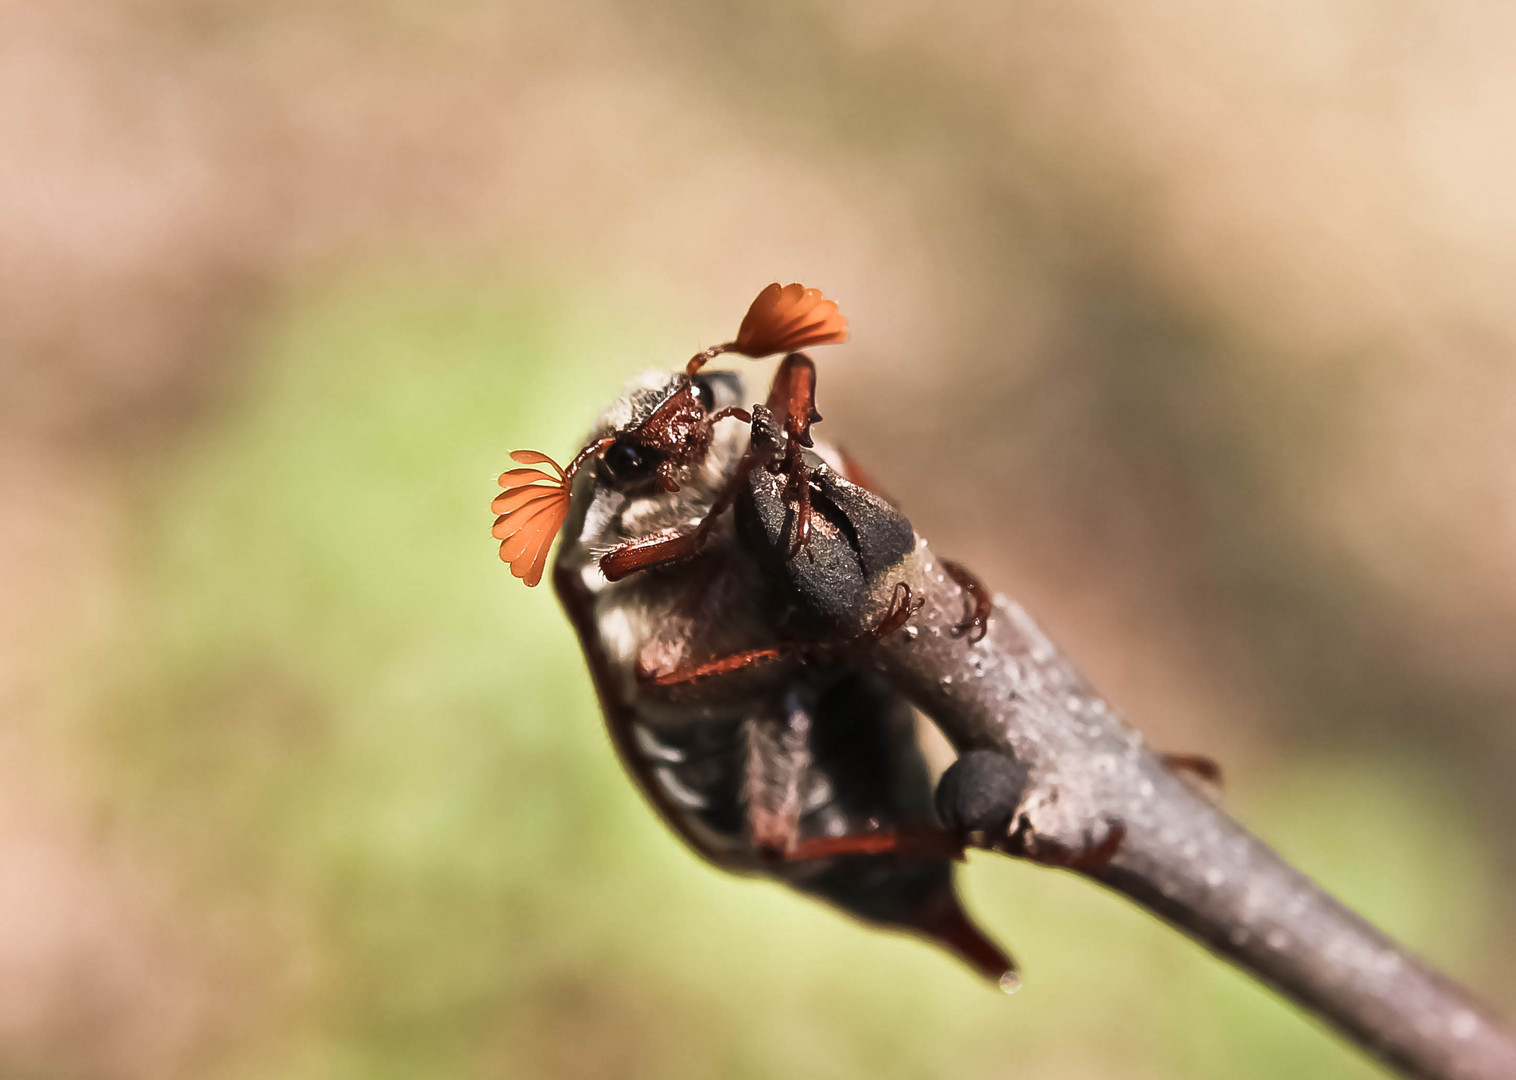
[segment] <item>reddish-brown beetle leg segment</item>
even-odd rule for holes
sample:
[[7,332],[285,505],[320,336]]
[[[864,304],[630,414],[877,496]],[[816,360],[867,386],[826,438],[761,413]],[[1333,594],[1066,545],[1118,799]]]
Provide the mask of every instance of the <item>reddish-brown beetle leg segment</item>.
[[639,668],[637,675],[640,682],[656,687],[670,687],[735,673],[787,660],[833,655],[879,639],[903,627],[922,606],[923,600],[914,599],[910,586],[902,582],[896,585],[890,608],[876,625],[859,636],[812,643],[788,643],[751,649],[664,672],[657,672]]
[[652,672],[639,667],[637,674],[638,680],[656,687],[667,687],[686,684],[705,679],[769,665],[796,655],[796,650],[782,646],[752,649],[666,672]]
[[967,635],[970,645],[979,642],[986,635],[993,604],[991,593],[977,576],[960,564],[942,558],[940,564],[949,577],[963,590],[970,605],[968,616],[964,621],[951,628],[950,632],[955,638]]
[[766,405],[783,424],[787,433],[797,439],[801,446],[808,448],[813,445],[810,433],[811,424],[822,420],[815,408],[815,394],[816,378],[814,365],[804,354],[794,353],[787,356],[777,369]]
[[[792,558],[809,542],[812,509],[810,499],[809,469],[797,450],[793,450],[789,456],[794,459],[785,465],[788,475],[783,497],[795,507],[795,523],[789,553]],[[792,438],[790,445],[793,449],[799,446]]]
[[884,855],[888,854],[932,858],[963,859],[964,849],[960,840],[942,828],[857,833],[834,837],[819,837],[803,840],[783,854],[783,861],[793,862],[853,855]]
[[1220,787],[1223,783],[1223,775],[1221,767],[1215,760],[1201,755],[1183,754],[1161,754],[1160,760],[1164,768],[1172,774],[1190,773],[1206,783]]
[[788,477],[784,496],[797,510],[790,555],[794,555],[809,541],[811,510],[808,468],[803,457],[803,450],[813,445],[809,427],[822,418],[815,408],[815,367],[803,354],[794,353],[787,356],[777,370],[766,405],[782,423],[787,436],[786,454],[780,468]]
[[1024,841],[1022,855],[1044,865],[1095,874],[1107,867],[1118,852],[1126,834],[1125,823],[1112,819],[1107,821],[1107,833],[1099,844],[1089,843],[1080,849],[1070,848],[1045,840],[1038,842],[1029,837]]
[[1201,755],[1183,754],[1160,754],[1159,758],[1162,765],[1170,774],[1175,776],[1194,793],[1213,805],[1221,802],[1223,781],[1221,766],[1212,759]]
[[608,581],[617,581],[635,572],[687,558],[697,553],[704,539],[703,533],[697,532],[656,534],[622,544],[601,558],[599,566]]
[[[610,582],[618,581],[634,572],[679,561],[698,554],[716,521],[731,505],[753,467],[753,459],[745,454],[711,508],[692,532],[656,534],[622,544],[601,558],[600,570]],[[731,409],[722,413],[750,420],[750,416],[745,410]]]

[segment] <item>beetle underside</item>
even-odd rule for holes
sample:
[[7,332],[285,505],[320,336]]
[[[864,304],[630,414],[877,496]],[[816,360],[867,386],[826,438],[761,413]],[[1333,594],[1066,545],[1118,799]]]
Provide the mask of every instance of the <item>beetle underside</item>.
[[[1005,987],[1014,981],[1014,963],[965,915],[953,887],[953,865],[970,841],[1012,852],[1025,771],[1003,754],[968,753],[945,773],[935,799],[909,701],[875,672],[870,651],[879,640],[906,630],[920,602],[911,592],[918,541],[908,520],[865,484],[846,456],[814,442],[816,367],[798,348],[846,340],[846,323],[819,291],[773,285],[759,295],[734,342],[697,354],[681,372],[640,378],[608,410],[567,470],[537,452],[518,452],[517,460],[555,470],[516,469],[500,478],[509,490],[496,501],[503,557],[528,584],[536,583],[554,533],[565,532],[552,578],[591,669],[611,738],[623,762],[657,810],[701,855],[730,870],[767,874],[873,923],[914,931],[936,941]],[[702,370],[713,357],[728,351],[754,356],[785,352],[765,401],[745,407],[736,375]],[[966,620],[951,632],[970,646],[985,633],[989,593],[963,567],[947,567],[970,601]],[[1042,852],[1043,861],[1089,869],[1110,858],[1121,838],[1114,828],[1103,844],[1086,851]]]

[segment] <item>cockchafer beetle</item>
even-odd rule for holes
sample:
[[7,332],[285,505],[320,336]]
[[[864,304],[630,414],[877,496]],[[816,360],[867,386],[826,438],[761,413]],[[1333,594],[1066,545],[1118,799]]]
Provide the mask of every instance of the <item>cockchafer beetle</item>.
[[[904,580],[917,543],[909,521],[869,487],[847,455],[815,440],[815,367],[800,349],[847,341],[847,322],[819,290],[774,283],[753,301],[734,341],[696,354],[680,372],[651,372],[632,381],[604,413],[567,469],[536,451],[517,451],[494,506],[501,557],[528,586],[540,582],[555,534],[565,532],[552,578],[590,667],[612,741],[626,767],[663,818],[700,854],[727,870],[770,875],[874,924],[915,932],[939,943],[1005,989],[1016,986],[1015,962],[972,923],[954,891],[953,864],[970,836],[1006,835],[1027,780],[1025,769],[1008,755],[976,749],[952,764],[934,792],[911,706],[865,662],[870,643],[905,628],[918,604]],[[765,403],[744,408],[741,376],[705,366],[728,351],[755,358],[784,353]],[[968,618],[952,632],[973,641],[983,636],[991,608],[989,593],[961,566],[943,563],[970,600]],[[1117,822],[1103,846],[1031,856],[1056,865],[1084,867],[1110,858],[1122,835]]]

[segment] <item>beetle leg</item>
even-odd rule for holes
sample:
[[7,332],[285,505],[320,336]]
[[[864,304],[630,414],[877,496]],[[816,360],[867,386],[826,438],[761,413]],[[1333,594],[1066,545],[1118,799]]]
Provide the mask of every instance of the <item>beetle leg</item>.
[[811,513],[809,471],[803,457],[803,450],[814,446],[809,427],[822,419],[815,407],[815,367],[804,354],[792,353],[782,361],[776,373],[766,405],[781,421],[787,437],[785,456],[778,468],[788,476],[784,496],[796,510],[790,553],[792,557],[809,542]]
[[1213,759],[1202,755],[1182,754],[1162,754],[1159,759],[1166,770],[1173,774],[1188,773],[1194,775],[1205,783],[1219,787],[1224,783],[1221,766]]
[[1179,779],[1192,792],[1213,805],[1220,804],[1223,787],[1222,769],[1214,759],[1200,755],[1186,754],[1160,754],[1159,759],[1164,769]]
[[638,571],[668,564],[692,557],[699,552],[719,516],[730,507],[755,462],[745,455],[709,510],[696,528],[688,532],[655,534],[621,544],[601,558],[599,566],[607,580],[614,582]]
[[1023,838],[1020,852],[1013,852],[1044,865],[1095,874],[1107,867],[1118,852],[1126,834],[1126,825],[1118,819],[1108,819],[1106,835],[1098,844],[1086,834],[1086,844],[1079,848],[1072,848],[1047,840],[1038,841],[1028,834]]
[[[621,544],[600,559],[600,569],[608,581],[617,581],[635,572],[680,561],[697,555],[719,517],[731,506],[757,461],[751,450],[740,458],[736,467],[710,508],[695,529],[687,532],[654,534]],[[745,410],[723,410],[723,414],[750,417]]]
[[658,533],[621,544],[601,558],[599,566],[608,581],[617,581],[634,572],[678,561],[692,556],[698,552],[703,540],[699,530],[683,533]]
[[787,434],[793,437],[802,447],[809,448],[813,446],[810,430],[811,425],[823,419],[815,408],[815,390],[816,378],[814,364],[803,354],[793,353],[786,356],[776,371],[766,405],[781,422]]
[[784,861],[794,862],[853,855],[879,855],[890,854],[919,857],[963,859],[965,847],[958,838],[945,829],[924,828],[855,833],[832,837],[817,837],[800,841],[786,853]]
[[782,861],[799,842],[803,779],[811,763],[810,737],[812,714],[811,692],[803,688],[793,687],[786,691],[782,714],[754,717],[745,727],[747,751],[743,793],[751,839],[754,846],[765,858]]
[[798,656],[801,650],[793,646],[781,645],[747,650],[712,659],[701,663],[663,672],[654,672],[638,667],[637,680],[656,687],[666,687],[682,685],[713,677],[730,674],[768,665]]
[[979,642],[986,634],[993,603],[991,594],[977,576],[960,564],[941,558],[940,564],[949,577],[963,590],[966,599],[971,606],[966,620],[952,627],[950,632],[955,638],[967,635],[970,645]]
[[785,467],[788,471],[788,478],[783,495],[795,508],[795,523],[789,553],[792,558],[809,543],[812,510],[810,497],[809,470],[798,450],[798,446],[792,439],[789,445],[797,448],[786,454],[789,459]]
[[909,584],[901,582],[896,585],[890,607],[875,626],[858,635],[813,642],[788,642],[750,649],[667,671],[655,671],[639,666],[635,675],[641,683],[657,687],[671,687],[744,671],[788,660],[803,660],[833,656],[864,644],[871,643],[903,627],[925,602],[914,598]]
[[911,617],[923,607],[925,602],[924,598],[913,598],[913,592],[908,583],[898,581],[892,595],[891,605],[877,625],[863,635],[866,640],[876,641],[904,627]]

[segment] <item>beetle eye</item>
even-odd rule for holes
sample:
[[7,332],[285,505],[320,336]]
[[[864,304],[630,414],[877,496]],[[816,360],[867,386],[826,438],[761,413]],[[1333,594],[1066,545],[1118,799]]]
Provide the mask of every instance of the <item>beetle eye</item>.
[[619,487],[629,486],[649,476],[655,466],[655,455],[646,448],[628,440],[622,439],[613,443],[605,452],[602,461],[613,483]]
[[707,413],[713,412],[715,405],[715,394],[714,389],[708,380],[702,376],[696,376],[692,381],[692,392],[697,401]]

